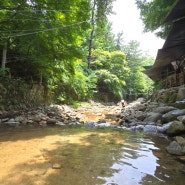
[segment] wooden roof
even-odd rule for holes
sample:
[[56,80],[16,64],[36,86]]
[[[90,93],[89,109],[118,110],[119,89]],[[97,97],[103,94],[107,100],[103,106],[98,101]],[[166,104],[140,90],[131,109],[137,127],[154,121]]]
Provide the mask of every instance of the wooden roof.
[[165,22],[170,21],[177,20],[175,21],[174,21],[169,34],[162,48],[163,49],[159,49],[156,57],[155,62],[151,69],[145,71],[143,72],[149,76],[149,77],[155,81],[159,81],[161,78],[160,74],[172,61],[177,60],[181,60],[182,58],[185,54],[185,0],[178,0],[175,5],[174,7],[168,15],[165,20]]

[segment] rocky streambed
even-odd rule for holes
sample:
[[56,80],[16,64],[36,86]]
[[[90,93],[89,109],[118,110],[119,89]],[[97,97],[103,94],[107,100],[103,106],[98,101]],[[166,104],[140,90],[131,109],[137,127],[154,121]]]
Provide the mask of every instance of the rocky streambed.
[[181,108],[177,108],[180,104],[184,104],[184,102],[178,102],[172,106],[161,103],[153,102],[147,102],[143,99],[138,99],[138,100],[129,104],[123,109],[120,104],[116,105],[113,103],[108,103],[104,104],[93,102],[87,104],[83,104],[78,108],[73,108],[69,106],[63,105],[57,105],[45,106],[39,107],[35,109],[30,109],[18,111],[0,111],[0,127],[35,127],[57,126],[78,125],[83,125],[89,128],[101,128],[110,127],[114,129],[118,129],[129,130],[135,132],[142,132],[148,134],[157,134],[167,136],[171,140],[170,144],[165,149],[171,154],[179,156],[180,159],[184,161],[185,151],[185,109]]

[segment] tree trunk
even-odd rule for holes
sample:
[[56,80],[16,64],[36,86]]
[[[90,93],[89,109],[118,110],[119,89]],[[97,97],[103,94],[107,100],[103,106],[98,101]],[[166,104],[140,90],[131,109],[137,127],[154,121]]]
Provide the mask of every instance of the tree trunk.
[[90,69],[90,65],[92,57],[92,50],[93,40],[95,29],[95,15],[96,1],[95,0],[93,1],[93,5],[91,19],[92,28],[90,36],[89,46],[87,59],[88,63],[88,69]]
[[3,50],[2,63],[1,68],[5,68],[6,67],[6,63],[7,49],[7,44],[5,44]]

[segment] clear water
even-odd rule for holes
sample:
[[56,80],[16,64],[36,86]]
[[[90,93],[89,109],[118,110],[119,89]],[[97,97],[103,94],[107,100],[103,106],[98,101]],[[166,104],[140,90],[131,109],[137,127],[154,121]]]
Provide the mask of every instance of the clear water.
[[[177,159],[176,157],[168,154],[165,149],[169,141],[163,137],[139,134],[123,131],[98,129],[100,130],[87,130],[86,128],[62,127],[63,128],[21,129],[0,129],[0,145],[1,149],[0,156],[0,184],[9,185],[14,184],[37,185],[35,184],[44,185],[149,185],[153,184],[158,185],[185,185],[185,164]],[[59,169],[53,169],[55,164],[59,165]]]

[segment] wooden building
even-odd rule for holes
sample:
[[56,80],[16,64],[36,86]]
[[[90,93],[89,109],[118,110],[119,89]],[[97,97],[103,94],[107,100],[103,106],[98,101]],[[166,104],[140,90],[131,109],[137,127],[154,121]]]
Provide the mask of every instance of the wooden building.
[[150,77],[154,82],[158,82],[161,81],[164,88],[167,88],[179,86],[185,84],[185,0],[178,0],[175,4],[174,6],[167,16],[164,22],[169,24],[171,25],[171,29],[163,46],[162,49],[159,49],[156,57],[154,65],[148,70],[145,70],[144,73]]

